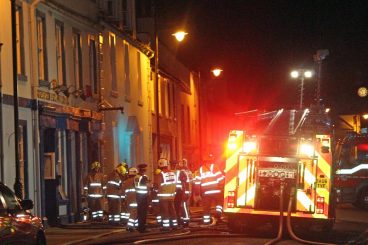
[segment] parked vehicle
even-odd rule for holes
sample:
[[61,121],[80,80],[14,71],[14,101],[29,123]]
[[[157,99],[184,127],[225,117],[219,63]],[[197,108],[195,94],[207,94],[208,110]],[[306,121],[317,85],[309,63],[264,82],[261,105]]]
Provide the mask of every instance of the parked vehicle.
[[43,227],[41,218],[38,217],[31,214],[30,210],[33,208],[33,201],[29,200],[19,200],[14,193],[7,186],[0,182],[0,244],[35,244],[42,245],[46,244],[46,240]]

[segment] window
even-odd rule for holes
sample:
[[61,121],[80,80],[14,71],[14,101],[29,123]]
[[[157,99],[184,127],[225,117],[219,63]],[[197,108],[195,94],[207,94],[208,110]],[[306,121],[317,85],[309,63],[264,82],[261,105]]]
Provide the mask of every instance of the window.
[[22,80],[26,80],[25,73],[24,49],[24,40],[23,19],[23,14],[22,7],[20,6],[16,6],[16,39],[17,59],[17,69],[18,79]]
[[141,66],[141,55],[139,51],[137,51],[137,72],[138,92],[138,96],[139,96],[138,98],[141,102],[142,98],[142,76],[141,71],[142,73]]
[[74,31],[73,34],[73,58],[74,76],[75,88],[78,89],[83,89],[82,70],[82,63],[81,44],[81,37],[80,32],[76,31]]
[[45,82],[48,80],[47,67],[47,60],[46,43],[46,39],[45,16],[42,12],[37,12],[36,22],[37,28],[37,39],[38,59],[38,78],[40,83]]
[[186,136],[185,131],[186,133],[185,117],[184,105],[182,103],[181,108],[181,131],[182,139],[182,143],[185,143],[186,141]]
[[56,51],[56,55],[57,73],[57,84],[60,85],[66,85],[65,72],[65,59],[64,38],[64,27],[62,22],[56,21],[55,26]]
[[60,181],[59,189],[59,193],[62,198],[62,199],[66,199],[68,195],[68,187],[67,164],[66,159],[67,161],[66,152],[66,139],[65,141],[66,136],[66,132],[64,131],[58,130],[57,133],[57,151],[58,156],[57,167],[57,174]]
[[191,124],[190,109],[188,105],[187,106],[187,135],[188,133],[187,138],[187,142],[190,143],[191,141]]
[[89,45],[89,63],[90,79],[90,83],[92,87],[93,91],[94,94],[98,94],[98,89],[97,70],[97,61],[96,46],[96,42],[93,36],[90,36]]
[[110,57],[111,75],[111,87],[112,91],[117,91],[116,73],[116,39],[114,35],[110,35]]
[[122,0],[122,12],[123,28],[125,30],[131,30],[131,24],[129,15],[128,4],[128,0]]
[[172,116],[172,111],[171,96],[172,98],[171,92],[171,88],[172,84],[170,83],[168,83],[167,86],[167,115],[170,119]]
[[362,139],[361,141],[357,141],[350,144],[343,145],[341,151],[341,162],[342,166],[347,167],[349,167],[363,163],[367,163],[368,161],[368,143],[366,140]]
[[124,46],[124,57],[125,75],[125,93],[127,100],[131,101],[130,100],[130,72],[129,55],[129,45],[125,43]]

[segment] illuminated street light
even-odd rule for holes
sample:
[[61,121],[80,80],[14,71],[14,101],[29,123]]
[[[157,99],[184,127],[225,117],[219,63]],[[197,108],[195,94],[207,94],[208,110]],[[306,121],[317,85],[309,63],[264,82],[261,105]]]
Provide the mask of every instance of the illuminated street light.
[[215,77],[219,77],[221,74],[223,70],[220,68],[215,68],[211,70],[212,73]]
[[[160,125],[159,104],[159,52],[159,39],[158,34],[159,30],[157,20],[158,22],[158,19],[157,6],[154,6],[154,30],[155,42],[155,46],[154,53],[155,51],[154,61],[155,83],[155,96],[156,124],[156,133],[157,155],[157,160],[160,159],[161,155],[160,130]],[[187,33],[183,31],[179,31],[171,35],[175,36],[176,40],[180,42],[181,41],[183,40],[188,33]]]
[[364,87],[360,87],[357,92],[359,97],[366,97],[368,94],[368,89],[367,88],[363,86]]
[[304,79],[308,78],[307,79],[312,77],[313,76],[313,72],[309,70],[301,69],[297,69],[299,70],[293,70],[290,74],[292,78],[297,79],[299,78],[301,83],[300,94],[300,109],[304,108],[303,107],[303,102],[304,84]]
[[174,37],[175,35],[176,40],[180,42],[184,40],[185,36],[189,34],[188,33],[183,31],[179,31],[177,32],[172,34]]

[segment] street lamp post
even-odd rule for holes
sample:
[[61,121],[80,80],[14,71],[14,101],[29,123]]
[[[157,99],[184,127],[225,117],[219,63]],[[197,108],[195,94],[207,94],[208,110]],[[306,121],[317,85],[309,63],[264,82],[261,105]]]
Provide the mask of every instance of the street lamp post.
[[307,79],[312,77],[312,71],[303,69],[298,69],[300,70],[295,70],[291,72],[291,77],[295,79],[299,78],[301,83],[300,88],[300,103],[299,108],[302,109],[303,109],[303,104],[304,86],[304,79]]
[[[156,117],[156,133],[157,155],[157,160],[159,159],[161,154],[160,139],[160,115],[159,110],[160,106],[159,105],[160,101],[159,97],[159,85],[160,87],[159,78],[159,44],[158,29],[158,25],[157,21],[158,19],[157,10],[157,6],[154,6],[154,30],[155,46],[154,53],[155,51],[154,62],[155,84],[155,97],[156,105],[155,103]],[[179,42],[183,41],[185,37],[188,33],[184,31],[178,31],[172,34],[176,39]]]
[[17,59],[16,36],[16,5],[15,0],[11,0],[11,12],[12,34],[12,51],[13,55],[12,59],[13,65],[13,92],[14,114],[14,130],[15,152],[15,173],[16,173],[14,185],[14,189],[15,193],[19,198],[23,198],[22,191],[22,184],[20,180],[20,170],[19,147],[18,143],[19,139],[19,117],[18,98],[17,63]]

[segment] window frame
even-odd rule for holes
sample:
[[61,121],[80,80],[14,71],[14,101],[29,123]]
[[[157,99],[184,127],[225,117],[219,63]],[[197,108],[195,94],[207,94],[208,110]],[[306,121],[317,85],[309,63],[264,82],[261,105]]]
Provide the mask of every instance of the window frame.
[[[66,67],[65,48],[65,41],[64,37],[65,37],[64,27],[64,23],[58,20],[55,20],[55,33],[56,53],[56,60],[57,80],[57,84],[60,85],[66,85]],[[60,30],[60,34],[59,32],[58,30]],[[61,77],[61,82],[60,80]]]
[[42,12],[38,10],[36,12],[36,19],[37,41],[37,46],[38,54],[37,52],[38,60],[38,78],[40,86],[48,86],[48,76],[47,61],[47,57],[46,28],[46,15]]

